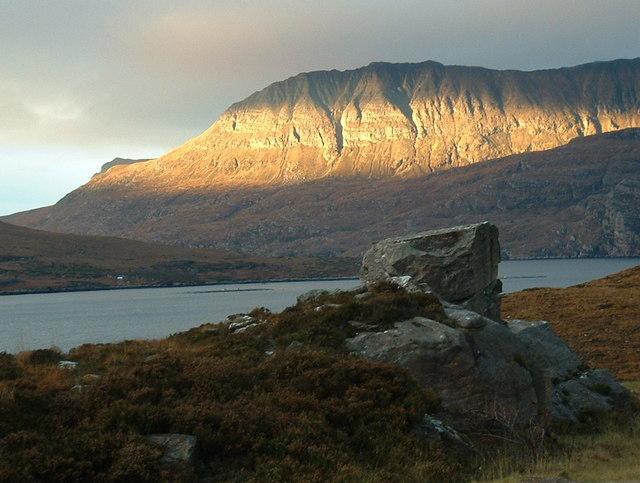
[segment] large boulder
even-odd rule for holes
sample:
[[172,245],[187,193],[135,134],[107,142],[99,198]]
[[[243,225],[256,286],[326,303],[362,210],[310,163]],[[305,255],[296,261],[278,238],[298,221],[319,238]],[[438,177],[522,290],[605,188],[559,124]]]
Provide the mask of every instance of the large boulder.
[[605,414],[628,406],[631,399],[630,391],[623,386],[606,370],[585,368],[581,358],[573,352],[563,340],[554,333],[549,323],[544,321],[509,320],[507,324],[512,333],[525,345],[534,365],[550,377],[550,383],[547,387],[550,393],[551,403],[549,415],[553,423],[576,423],[591,417]]
[[581,358],[573,352],[563,340],[555,334],[549,323],[545,321],[509,320],[507,323],[509,328],[525,345],[531,355],[538,358],[540,364],[547,368],[554,383],[566,380],[575,376],[583,365]]
[[376,331],[374,327],[357,326],[364,331],[346,341],[347,348],[358,356],[389,362],[405,368],[424,387],[435,391],[441,399],[443,407],[449,415],[458,415],[457,422],[469,421],[469,414],[476,421],[501,421],[508,425],[563,423],[575,423],[589,417],[620,409],[630,402],[630,393],[606,371],[586,368],[581,360],[545,321],[500,320],[499,295],[501,284],[497,278],[499,257],[498,233],[496,227],[487,223],[431,231],[409,236],[384,240],[374,245],[363,257],[362,278],[367,286],[383,281],[391,282],[412,292],[427,291],[439,295],[447,320],[437,321],[419,317],[398,321],[388,330]]
[[453,414],[463,415],[474,414],[474,418],[489,420],[495,419],[496,415],[525,424],[537,419],[541,404],[535,379],[537,374],[529,364],[526,346],[519,341],[504,324],[483,318],[484,325],[474,324],[476,328],[466,329],[424,318],[418,317],[395,323],[393,328],[382,332],[363,332],[346,341],[347,348],[353,353],[363,357],[392,363],[406,368],[422,386],[435,391],[441,399],[443,408]]
[[558,423],[574,423],[583,421],[587,419],[604,415],[613,411],[630,407],[632,397],[630,391],[620,384],[608,371],[601,369],[594,369],[585,371],[573,378],[556,384],[553,389],[552,402],[552,419]]
[[403,285],[434,292],[444,300],[454,303],[496,320],[500,319],[500,308],[499,295],[502,289],[501,282],[497,279],[500,254],[497,227],[486,222],[470,225],[429,231],[403,237],[385,239],[375,244],[366,253],[363,259],[361,277],[368,284],[390,280],[402,280]]

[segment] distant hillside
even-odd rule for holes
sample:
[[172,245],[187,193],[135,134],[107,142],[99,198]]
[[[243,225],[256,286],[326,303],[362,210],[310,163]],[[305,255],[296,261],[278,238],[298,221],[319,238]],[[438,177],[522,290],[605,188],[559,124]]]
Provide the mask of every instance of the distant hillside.
[[117,287],[208,283],[217,281],[300,278],[351,275],[358,269],[351,260],[322,260],[302,258],[279,259],[255,257],[219,250],[185,249],[117,238],[60,234],[25,228],[0,222],[0,293],[69,290]]
[[11,222],[40,228],[82,233],[115,235],[181,245],[215,247],[271,256],[297,254],[359,257],[371,242],[387,237],[429,229],[488,220],[499,226],[503,252],[506,257],[571,257],[640,255],[640,154],[640,128],[582,138],[552,150],[517,155],[411,179],[330,178],[282,186],[187,190],[177,193],[133,191],[123,185],[100,190],[94,186],[76,190],[54,206],[8,217]]
[[638,266],[604,278],[572,287],[560,289],[544,288],[527,290],[507,295],[503,300],[503,316],[513,318],[547,320],[551,322],[555,331],[576,351],[584,356],[587,362],[593,366],[609,368],[618,378],[633,381],[640,381],[640,261]]

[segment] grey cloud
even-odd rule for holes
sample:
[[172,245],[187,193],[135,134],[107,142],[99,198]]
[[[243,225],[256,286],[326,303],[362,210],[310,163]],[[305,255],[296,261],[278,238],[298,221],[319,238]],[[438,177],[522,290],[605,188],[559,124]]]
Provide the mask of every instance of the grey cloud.
[[[228,105],[274,81],[307,70],[356,67],[374,61],[417,61],[432,59],[447,63],[482,65],[489,67],[530,69],[575,64],[588,61],[640,55],[639,1],[541,0],[375,1],[304,0],[242,1],[63,1],[53,2],[0,0],[0,107],[0,126],[7,127],[2,143],[58,143],[103,146],[134,143],[172,147],[207,128]],[[20,86],[11,92],[2,85]]]

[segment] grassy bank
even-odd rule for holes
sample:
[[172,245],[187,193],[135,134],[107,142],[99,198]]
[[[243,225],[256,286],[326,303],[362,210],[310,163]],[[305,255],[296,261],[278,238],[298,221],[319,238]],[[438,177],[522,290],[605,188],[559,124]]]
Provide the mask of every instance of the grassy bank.
[[[512,454],[504,454],[492,461],[487,461],[487,467],[480,475],[479,481],[511,482],[515,483],[531,478],[564,478],[576,481],[637,481],[640,477],[640,414],[624,422],[610,422],[595,431],[561,435],[554,435],[548,449],[539,454],[519,459]],[[628,387],[636,392],[640,387],[640,382],[629,382]]]
[[530,289],[507,295],[503,300],[503,317],[533,320],[546,320],[550,322],[557,333],[592,366],[607,368],[620,379],[630,381],[640,380],[640,266],[598,280],[562,289],[546,288]]

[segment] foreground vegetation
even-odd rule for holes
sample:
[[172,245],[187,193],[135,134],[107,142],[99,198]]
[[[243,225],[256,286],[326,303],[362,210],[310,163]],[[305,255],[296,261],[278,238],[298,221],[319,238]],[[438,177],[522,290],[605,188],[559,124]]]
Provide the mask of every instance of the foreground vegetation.
[[[201,478],[219,481],[451,481],[506,479],[511,482],[528,475],[599,479],[631,478],[639,476],[640,420],[637,416],[616,421],[593,421],[571,434],[557,430],[543,438],[537,427],[521,431],[506,427],[488,435],[484,427],[469,436],[477,451],[469,453],[440,441],[427,439],[416,431],[426,413],[437,415],[441,412],[437,395],[421,387],[400,367],[353,357],[344,350],[344,340],[358,332],[350,321],[357,320],[371,330],[385,330],[392,322],[420,315],[448,323],[442,307],[435,297],[427,294],[410,294],[388,285],[379,285],[368,299],[351,293],[327,294],[274,314],[258,308],[251,315],[258,324],[239,331],[228,324],[205,325],[160,341],[130,341],[117,344],[83,345],[64,355],[53,349],[0,356],[0,481],[61,481],[94,480],[137,481],[190,481]],[[148,443],[148,434],[179,433],[197,436],[194,461],[170,465],[162,464],[163,449]],[[63,358],[78,363],[72,369],[59,364]]]
[[[413,430],[425,413],[437,409],[437,398],[420,388],[401,368],[348,356],[341,347],[343,339],[356,331],[345,322],[355,317],[381,327],[395,318],[419,314],[443,318],[441,305],[431,296],[410,297],[404,292],[381,292],[368,302],[352,302],[340,307],[317,312],[299,305],[277,316],[260,309],[253,314],[267,322],[241,333],[234,333],[226,326],[205,326],[161,341],[81,346],[66,356],[79,364],[74,370],[57,366],[62,355],[50,349],[3,357],[0,372],[0,480],[66,480],[91,479],[140,480],[175,479],[188,480],[200,475],[222,480],[387,480],[403,474],[413,479],[453,480],[461,477],[463,469],[442,449],[420,439]],[[144,435],[173,432],[197,436],[196,465],[164,467],[158,462],[162,452],[146,443]]]
[[[486,469],[480,473],[483,480],[506,482],[518,482],[528,478],[564,478],[575,481],[636,481],[640,476],[640,414],[628,420],[606,423],[601,427],[570,434],[556,434],[546,450],[528,457],[515,458],[513,453],[503,454],[491,461]],[[640,384],[635,382],[628,385],[631,390],[636,390]]]

